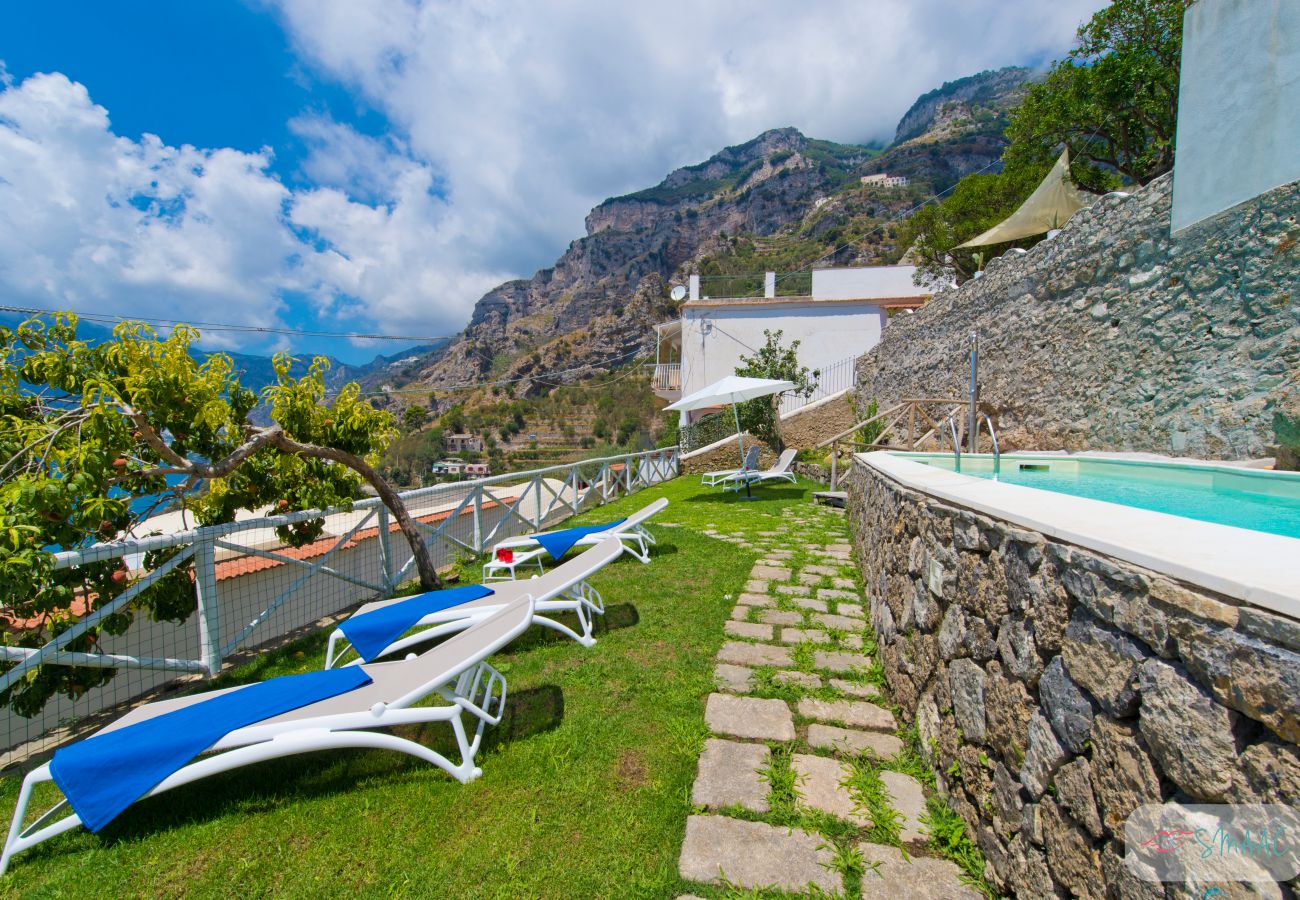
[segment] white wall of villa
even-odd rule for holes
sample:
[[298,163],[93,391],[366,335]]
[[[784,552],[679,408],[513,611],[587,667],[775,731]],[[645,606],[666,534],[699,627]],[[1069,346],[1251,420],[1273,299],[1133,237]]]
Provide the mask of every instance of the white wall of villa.
[[1300,179],[1300,30],[1300,3],[1295,0],[1198,0],[1185,12],[1171,228],[1175,232],[1273,189]]
[[[876,346],[887,323],[890,306],[916,306],[930,298],[931,290],[913,285],[914,266],[825,268],[812,271],[810,296],[774,297],[774,277],[766,278],[764,298],[701,298],[695,291],[683,307],[680,321],[660,326],[660,362],[680,360],[680,396],[688,395],[734,372],[742,357],[752,355],[765,341],[764,331],[782,331],[782,343],[801,342],[796,352],[801,365],[815,369],[859,355]],[[684,414],[683,423],[700,415]]]

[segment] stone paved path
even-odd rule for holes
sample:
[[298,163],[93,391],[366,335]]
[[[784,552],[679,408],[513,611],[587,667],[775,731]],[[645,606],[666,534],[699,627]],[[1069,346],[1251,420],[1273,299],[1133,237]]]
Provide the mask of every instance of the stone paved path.
[[[960,883],[960,869],[947,860],[928,857],[920,817],[925,811],[925,790],[918,780],[888,767],[904,747],[893,713],[881,703],[879,687],[870,681],[872,640],[841,510],[801,504],[787,508],[781,518],[759,515],[750,534],[704,532],[760,554],[728,620],[714,673],[716,690],[707,697],[704,720],[713,736],[705,742],[691,796],[697,814],[689,817],[679,863],[680,876],[690,881],[750,889],[773,888],[793,893],[845,891],[844,873],[835,865],[836,844],[815,829],[828,815],[857,827],[859,838],[846,841],[839,830],[840,851],[856,851],[864,861],[861,897],[974,898],[982,895]],[[907,850],[872,842],[872,811],[853,785],[876,771],[898,821],[899,841]],[[807,535],[825,536],[809,544]]]

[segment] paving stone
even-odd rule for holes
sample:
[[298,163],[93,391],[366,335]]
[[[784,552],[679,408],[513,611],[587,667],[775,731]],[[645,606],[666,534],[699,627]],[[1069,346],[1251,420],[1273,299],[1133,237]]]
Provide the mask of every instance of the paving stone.
[[793,599],[793,604],[799,607],[823,613],[827,611],[827,606],[825,601],[801,597]]
[[806,573],[813,573],[818,575],[835,576],[840,572],[838,568],[821,564],[812,564],[803,566],[802,571]]
[[851,544],[845,543],[836,543],[832,544],[826,545],[826,550],[833,552],[839,551],[840,552],[850,552],[852,548]]
[[809,883],[828,893],[840,893],[843,888],[841,875],[831,867],[833,853],[821,836],[802,830],[744,821],[721,816],[689,816],[679,864],[679,873],[685,880],[714,884],[730,883],[743,888],[775,887],[790,892],[805,892]]
[[864,608],[860,605],[841,602],[837,604],[837,614],[860,619],[865,619]]
[[903,748],[903,741],[891,734],[848,729],[817,723],[808,725],[807,741],[810,746],[856,754],[870,752],[880,757],[891,757]]
[[770,665],[781,667],[789,667],[795,664],[787,648],[776,646],[734,642],[726,642],[717,655],[718,662],[754,666]]
[[811,643],[824,644],[830,643],[830,637],[823,631],[787,627],[782,629],[780,639],[782,643],[789,644]]
[[771,597],[765,594],[747,593],[741,593],[737,599],[737,603],[742,605],[766,607],[775,605],[775,600]]
[[803,624],[803,616],[799,613],[790,611],[774,610],[765,610],[760,616],[761,621],[769,624],[778,625],[791,625],[798,626]]
[[800,573],[797,577],[797,580],[801,585],[812,586],[819,584],[822,580],[822,576],[812,573],[805,572]]
[[772,558],[779,560],[787,560],[793,557],[793,551],[786,549],[777,549],[769,551],[768,555]]
[[862,637],[858,634],[853,634],[843,637],[840,642],[840,645],[851,650],[862,650],[864,645]]
[[792,768],[796,777],[797,806],[823,811],[862,827],[871,826],[871,820],[861,814],[847,788],[842,786],[850,773],[848,767],[832,758],[795,753],[792,758]]
[[811,688],[818,688],[822,686],[822,679],[818,676],[814,674],[795,671],[777,671],[774,676],[775,680],[784,684],[791,684]]
[[782,535],[785,532],[779,531],[760,531],[756,533],[763,537],[773,537]]
[[767,579],[779,581],[789,581],[792,576],[792,572],[789,568],[765,565],[761,564],[756,564],[751,571],[751,578],[758,579]]
[[707,700],[705,713],[706,723],[713,732],[745,738],[785,741],[795,738],[793,719],[788,705],[781,700],[738,697],[719,693],[711,693]]
[[893,732],[898,727],[892,712],[873,703],[862,701],[837,700],[831,701],[803,697],[798,704],[798,711],[803,717],[825,721],[839,721],[846,725],[886,732]]
[[814,622],[827,628],[851,631],[862,628],[864,623],[860,620],[840,615],[826,613],[813,616]]
[[720,689],[732,691],[738,693],[749,693],[753,688],[753,673],[751,669],[746,667],[722,663],[716,665],[714,670],[715,682]]
[[763,624],[733,621],[727,621],[724,629],[727,635],[758,640],[769,641],[773,639],[773,627],[769,624]]
[[804,585],[780,585],[775,588],[775,591],[786,596],[807,598],[811,595],[812,589]]
[[750,593],[767,594],[769,589],[769,582],[765,580],[748,580],[743,591]]
[[922,831],[921,818],[927,810],[923,789],[919,781],[908,775],[883,769],[879,774],[890,796],[893,808],[903,816],[900,822],[900,840],[905,843],[924,844],[929,837]]
[[817,597],[821,599],[829,599],[853,601],[861,601],[861,596],[859,592],[827,588],[821,588],[817,590]]
[[856,653],[829,651],[818,651],[815,656],[815,667],[835,672],[848,672],[858,669],[864,669],[870,666],[871,660],[862,654]]
[[905,857],[900,849],[876,844],[863,843],[858,846],[864,863],[861,890],[862,900],[962,900],[981,900],[983,894],[961,882],[962,872],[957,865],[947,860],[912,855]]
[[750,613],[754,607],[738,605],[732,609],[730,616],[731,620],[740,622],[747,621]]
[[737,805],[755,812],[767,812],[769,786],[759,772],[769,764],[771,754],[767,745],[742,743],[712,738],[705,741],[705,748],[699,760],[698,773],[691,794],[693,804],[717,809]]

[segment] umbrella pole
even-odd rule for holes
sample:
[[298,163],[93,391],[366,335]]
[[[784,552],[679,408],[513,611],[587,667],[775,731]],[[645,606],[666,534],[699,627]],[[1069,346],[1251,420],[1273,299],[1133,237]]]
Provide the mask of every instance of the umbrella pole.
[[[738,442],[740,446],[742,461],[742,467],[744,464],[744,457],[743,432],[741,429],[738,416],[738,404],[733,402],[733,413],[737,428]],[[752,496],[751,483],[747,477],[745,479],[746,500],[752,500],[759,499]]]

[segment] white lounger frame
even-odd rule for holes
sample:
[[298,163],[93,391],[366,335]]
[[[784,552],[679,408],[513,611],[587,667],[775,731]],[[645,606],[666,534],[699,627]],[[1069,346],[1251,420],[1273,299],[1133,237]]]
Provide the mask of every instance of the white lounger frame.
[[[253,725],[232,731],[210,748],[209,754],[170,775],[144,796],[149,797],[218,774],[264,761],[315,751],[354,748],[386,749],[408,754],[437,766],[464,784],[483,774],[474,762],[486,725],[498,725],[504,710],[506,687],[505,677],[485,660],[526,630],[533,617],[533,601],[525,595],[493,618],[480,620],[484,631],[499,631],[492,641],[476,648],[451,669],[388,702],[379,702],[367,709]],[[4,874],[13,855],[82,825],[65,798],[24,829],[23,824],[35,785],[53,780],[48,762],[29,773],[23,781],[0,863],[0,875]],[[442,721],[451,723],[461,760],[458,764],[417,742],[369,729]],[[448,701],[448,705],[416,708],[413,704],[435,693]],[[366,667],[380,672],[389,667],[420,665],[419,657]],[[469,738],[462,716],[467,712],[477,720],[473,739]],[[447,653],[450,642],[428,651],[428,655]],[[475,639],[468,630],[459,638],[472,646]]]
[[[525,594],[534,599],[533,623],[555,630],[585,647],[594,646],[593,617],[604,614],[605,609],[602,596],[586,580],[620,556],[626,547],[612,534],[595,547],[544,574],[527,580],[493,583],[494,594],[424,616],[411,627],[424,629],[399,638],[384,649],[380,656],[388,655],[448,634],[464,630]],[[342,629],[335,629],[328,641],[325,668],[333,668],[352,647]],[[580,633],[543,613],[573,612],[579,620]],[[360,615],[410,598],[401,598],[362,606],[354,615]],[[361,664],[358,657],[345,665]]]
[[717,471],[702,474],[701,481],[704,485],[715,486],[730,477],[746,472],[756,471],[760,449],[759,445],[753,445],[747,452],[741,468]]
[[[649,548],[656,544],[655,537],[643,526],[647,520],[668,506],[668,499],[660,498],[633,514],[613,529],[584,536],[577,541],[574,546],[581,547],[596,546],[607,538],[612,536],[623,540],[626,551],[646,565],[650,562]],[[514,549],[539,546],[533,536],[522,536],[501,541],[493,549],[494,556],[497,549],[507,548]]]
[[785,480],[796,484],[796,476],[791,467],[797,454],[796,450],[788,449],[783,452],[775,465],[769,469],[763,470],[738,472],[721,479],[716,483],[722,484],[730,490],[742,490],[747,483],[751,485],[770,480]]

